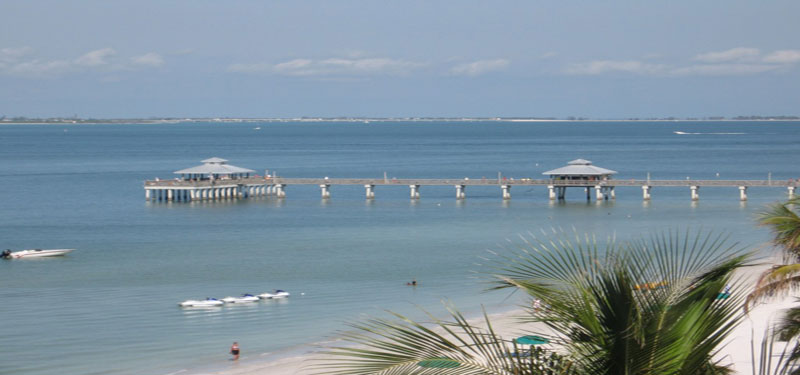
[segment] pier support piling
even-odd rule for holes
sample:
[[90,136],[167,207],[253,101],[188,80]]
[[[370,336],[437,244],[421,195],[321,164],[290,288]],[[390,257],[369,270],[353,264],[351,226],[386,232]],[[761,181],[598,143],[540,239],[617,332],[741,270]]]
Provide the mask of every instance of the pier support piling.
[[319,186],[321,190],[321,197],[324,199],[330,198],[330,185],[328,184],[321,184]]
[[465,185],[455,185],[456,191],[456,198],[459,199],[465,199]]
[[699,186],[690,186],[691,194],[691,200],[694,201],[698,201],[699,199]]
[[747,187],[745,186],[739,186],[740,197],[740,201],[747,201]]
[[510,192],[511,186],[509,185],[501,185],[502,193],[502,198],[503,200],[507,200],[511,199],[511,196]]
[[419,191],[420,185],[409,185],[410,191],[410,198],[413,199],[418,199],[420,198],[420,194]]
[[597,201],[601,201],[605,199],[605,194],[601,185],[597,185],[593,188],[595,188],[596,195],[596,199]]
[[167,199],[168,201],[172,201],[173,199],[173,191],[174,190],[171,189],[167,190]]
[[149,189],[145,189],[145,195],[146,201],[150,201],[151,199],[151,190]]
[[286,194],[284,189],[285,185],[281,184],[276,184],[275,186],[274,184],[275,194],[278,198],[285,198]]
[[374,185],[364,185],[366,199],[374,199],[375,195],[374,190]]
[[648,201],[651,199],[651,195],[650,192],[651,186],[645,185],[643,186],[642,187],[643,195],[643,199],[644,201]]
[[790,199],[794,198],[795,194],[795,191],[796,187],[794,186],[790,186],[786,189],[788,189],[788,194]]
[[555,186],[553,185],[548,185],[549,198],[550,200],[554,200],[556,199],[556,195]]

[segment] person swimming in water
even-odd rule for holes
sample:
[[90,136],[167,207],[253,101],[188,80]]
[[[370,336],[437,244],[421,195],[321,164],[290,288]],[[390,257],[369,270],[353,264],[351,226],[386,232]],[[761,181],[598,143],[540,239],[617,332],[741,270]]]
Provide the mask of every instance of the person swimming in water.
[[10,259],[11,257],[11,252],[8,248],[1,253],[0,254],[0,258],[6,259]]
[[407,283],[407,286],[417,286],[417,282],[416,279],[412,279],[412,281]]

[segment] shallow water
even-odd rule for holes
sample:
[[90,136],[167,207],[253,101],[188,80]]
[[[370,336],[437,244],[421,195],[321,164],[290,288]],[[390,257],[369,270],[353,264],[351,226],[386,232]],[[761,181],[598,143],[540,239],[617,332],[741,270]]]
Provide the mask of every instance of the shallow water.
[[[792,151],[800,142],[800,123],[769,122],[667,123],[308,123],[20,126],[0,126],[0,178],[0,236],[3,248],[78,248],[65,258],[0,262],[0,373],[155,374],[213,367],[225,362],[231,341],[239,341],[250,359],[307,350],[307,344],[335,338],[346,322],[388,309],[420,317],[416,304],[441,315],[445,298],[472,315],[484,304],[491,310],[506,308],[516,301],[505,293],[481,293],[486,286],[473,271],[481,271],[480,257],[531,230],[562,228],[626,238],[660,230],[696,227],[729,232],[733,240],[757,247],[769,238],[766,230],[755,226],[754,216],[764,205],[786,197],[783,188],[750,188],[748,203],[739,203],[737,188],[703,188],[700,202],[691,202],[687,188],[654,188],[652,202],[642,203],[640,188],[618,188],[616,202],[587,203],[581,190],[569,191],[565,204],[550,204],[545,187],[512,189],[512,201],[503,202],[497,187],[468,187],[466,201],[456,202],[454,187],[422,187],[419,202],[408,200],[408,186],[376,187],[376,200],[365,202],[363,186],[333,187],[331,200],[320,201],[318,187],[289,186],[286,200],[267,198],[223,202],[145,203],[142,181],[156,177],[171,178],[172,171],[200,164],[200,160],[217,155],[232,164],[291,177],[365,177],[432,178],[533,177],[580,157],[620,172],[617,178],[700,179],[786,179],[800,176]],[[175,305],[181,300],[265,292],[278,287],[294,293],[289,300],[213,309],[180,309]],[[404,286],[412,277],[421,282],[417,289]],[[679,134],[673,132],[730,134]]]

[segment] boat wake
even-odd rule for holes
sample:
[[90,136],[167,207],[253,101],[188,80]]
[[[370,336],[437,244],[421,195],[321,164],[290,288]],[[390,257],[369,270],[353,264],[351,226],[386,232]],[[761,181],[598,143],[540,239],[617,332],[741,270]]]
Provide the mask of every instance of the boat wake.
[[679,135],[744,135],[748,133],[740,132],[689,132],[675,131],[672,133]]

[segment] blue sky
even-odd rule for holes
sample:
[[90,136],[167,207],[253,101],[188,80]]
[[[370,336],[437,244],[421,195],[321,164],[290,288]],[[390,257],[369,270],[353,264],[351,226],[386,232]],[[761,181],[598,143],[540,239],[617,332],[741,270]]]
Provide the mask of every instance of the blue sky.
[[199,0],[73,1],[3,0],[0,4],[0,116],[144,117],[449,116],[515,116],[616,118],[677,116],[800,115],[800,0],[621,1],[319,0]]

